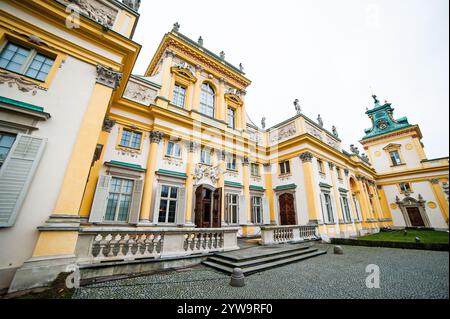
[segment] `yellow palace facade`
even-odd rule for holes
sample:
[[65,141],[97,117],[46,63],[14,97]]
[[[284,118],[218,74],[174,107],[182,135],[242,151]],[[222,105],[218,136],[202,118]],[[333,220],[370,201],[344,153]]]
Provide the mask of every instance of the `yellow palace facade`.
[[[360,141],[364,152],[352,145],[349,151],[344,150],[336,128],[326,129],[319,115],[315,121],[306,116],[295,100],[295,116],[270,128],[256,126],[247,115],[246,93],[251,84],[241,65],[237,67],[227,62],[223,52],[217,55],[204,48],[202,38],[194,41],[183,35],[178,24],[164,36],[144,75],[130,74],[141,47],[131,40],[139,15],[139,1],[91,0],[33,0],[25,7],[21,1],[9,0],[0,2],[0,152],[0,288],[13,292],[47,284],[71,266],[81,269],[82,278],[108,277],[129,271],[140,272],[198,262],[199,256],[218,251],[238,249],[237,237],[260,237],[262,244],[335,237],[350,237],[378,231],[384,227],[420,227],[448,230],[448,158],[429,160],[425,155],[420,128],[404,118],[395,119],[391,103],[381,103],[376,96],[367,113],[373,124]],[[67,18],[79,27],[69,27]]]

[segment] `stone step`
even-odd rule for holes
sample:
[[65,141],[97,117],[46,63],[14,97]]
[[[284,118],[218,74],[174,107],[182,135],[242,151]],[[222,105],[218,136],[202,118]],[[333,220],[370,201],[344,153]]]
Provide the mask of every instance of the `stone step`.
[[219,256],[212,256],[208,258],[208,261],[212,261],[232,268],[239,268],[243,269],[244,268],[274,261],[278,260],[311,253],[318,251],[318,248],[309,248],[307,249],[295,249],[287,251],[282,252],[268,256],[261,256],[261,258],[257,258],[249,260],[243,261],[234,262],[227,259],[222,258]]
[[[213,255],[219,258],[228,260],[231,262],[242,262],[246,261],[253,260],[285,253],[290,252],[310,249],[313,245],[305,245],[291,244],[283,244],[286,246],[279,245],[269,246],[265,247],[261,245],[258,250],[254,250],[254,248],[250,248],[242,249],[236,253],[237,252],[225,253],[220,253]],[[243,254],[239,257],[239,253]]]
[[[244,274],[246,276],[278,267],[292,263],[297,262],[318,256],[328,253],[326,251],[318,250],[317,251],[288,258],[278,260],[270,262],[249,267],[242,269]],[[232,274],[233,268],[211,261],[203,261],[203,264],[222,272],[224,272],[228,274]]]

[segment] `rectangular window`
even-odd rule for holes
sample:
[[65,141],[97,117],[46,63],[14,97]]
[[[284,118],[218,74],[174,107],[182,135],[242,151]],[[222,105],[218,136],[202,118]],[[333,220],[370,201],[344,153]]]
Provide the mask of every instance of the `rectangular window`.
[[324,174],[325,174],[324,164],[322,160],[317,160],[317,162],[319,173]]
[[290,162],[288,161],[284,161],[286,162],[282,162],[278,165],[280,165],[280,174],[283,175],[290,174]]
[[412,191],[412,189],[410,183],[400,183],[400,186],[399,184],[402,193],[408,192],[411,193]]
[[227,197],[227,213],[226,220],[228,224],[238,224],[239,198],[239,196],[235,194],[228,194]]
[[142,137],[142,133],[140,132],[135,132],[127,129],[123,129],[122,135],[121,138],[120,146],[136,149],[140,149],[141,145]]
[[341,180],[343,179],[342,170],[343,169],[337,168],[337,171],[338,179]]
[[181,158],[181,147],[179,143],[176,143],[172,141],[169,141],[167,147],[166,155],[170,157]]
[[391,160],[394,166],[397,166],[402,164],[402,163],[399,152],[397,151],[392,151],[390,152],[389,152]]
[[344,213],[344,217],[346,222],[350,222],[351,221],[351,217],[349,205],[348,199],[347,197],[343,197],[341,198],[342,202],[342,208]]
[[263,208],[262,207],[262,197],[257,196],[253,196],[252,199],[252,223],[257,224],[262,224],[262,212]]
[[0,167],[2,166],[8,155],[15,141],[16,137],[16,135],[0,132]]
[[112,178],[108,196],[107,207],[105,215],[105,221],[116,222],[127,222],[129,215],[130,207],[134,184],[134,181],[130,180],[116,178]]
[[253,163],[252,163],[250,167],[251,167],[251,176],[255,177],[259,177],[260,175],[260,168],[259,164]]
[[178,188],[170,186],[163,185],[161,189],[160,200],[160,205],[158,223],[170,224],[175,223],[176,212],[177,208]]
[[5,46],[0,55],[0,68],[8,70],[12,72],[18,73],[43,82],[47,77],[54,63],[54,59],[37,52],[36,50],[23,47],[10,42],[8,42]]
[[185,104],[186,92],[186,88],[178,84],[175,84],[174,90],[173,93],[173,99],[172,104],[181,108],[184,108]]
[[210,150],[206,148],[202,148],[200,152],[200,161],[202,164],[211,165],[211,154]]
[[228,127],[234,129],[236,128],[235,123],[236,116],[236,112],[234,108],[230,108],[230,106],[227,111],[227,121]]
[[231,170],[235,171],[237,170],[236,157],[235,155],[228,155],[226,159],[227,166],[227,170]]
[[334,219],[333,212],[332,203],[330,194],[324,193],[323,196],[324,200],[325,210],[327,221],[327,223],[334,223]]

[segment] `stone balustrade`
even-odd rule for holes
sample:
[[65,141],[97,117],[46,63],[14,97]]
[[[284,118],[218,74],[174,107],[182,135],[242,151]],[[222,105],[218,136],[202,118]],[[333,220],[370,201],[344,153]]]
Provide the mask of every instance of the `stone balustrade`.
[[261,227],[261,245],[267,245],[280,244],[290,242],[299,242],[318,239],[319,237],[317,234],[317,226],[298,226],[265,226]]
[[77,244],[76,252],[79,264],[96,264],[105,262],[152,259],[161,259],[173,257],[182,257],[234,250],[238,249],[237,240],[238,228],[202,229],[145,229],[100,227],[102,228],[91,228],[81,229]]

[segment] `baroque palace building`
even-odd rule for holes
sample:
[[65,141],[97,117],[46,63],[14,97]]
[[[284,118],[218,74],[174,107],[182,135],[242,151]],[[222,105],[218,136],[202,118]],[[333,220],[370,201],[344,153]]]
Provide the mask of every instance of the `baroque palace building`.
[[226,61],[224,52],[216,55],[203,46],[203,40],[193,41],[182,34],[178,24],[164,36],[144,75],[131,74],[141,47],[131,39],[139,17],[139,1],[91,0],[1,0],[0,8],[0,288],[12,292],[49,284],[59,273],[75,270],[69,266],[80,267],[83,278],[117,275],[124,264],[135,272],[155,269],[141,260],[166,261],[165,267],[196,262],[199,255],[215,251],[238,249],[237,237],[262,237],[273,234],[271,241],[355,236],[378,231],[382,228],[422,227],[448,230],[448,158],[427,160],[419,126],[410,124],[406,118],[395,119],[391,103],[381,103],[375,95],[373,104],[366,113],[373,123],[360,142],[365,154],[353,145],[346,152],[335,128],[326,130],[321,119],[311,120],[295,101],[296,116],[270,128],[259,128],[247,116],[246,92],[251,83],[240,66],[236,67]]

